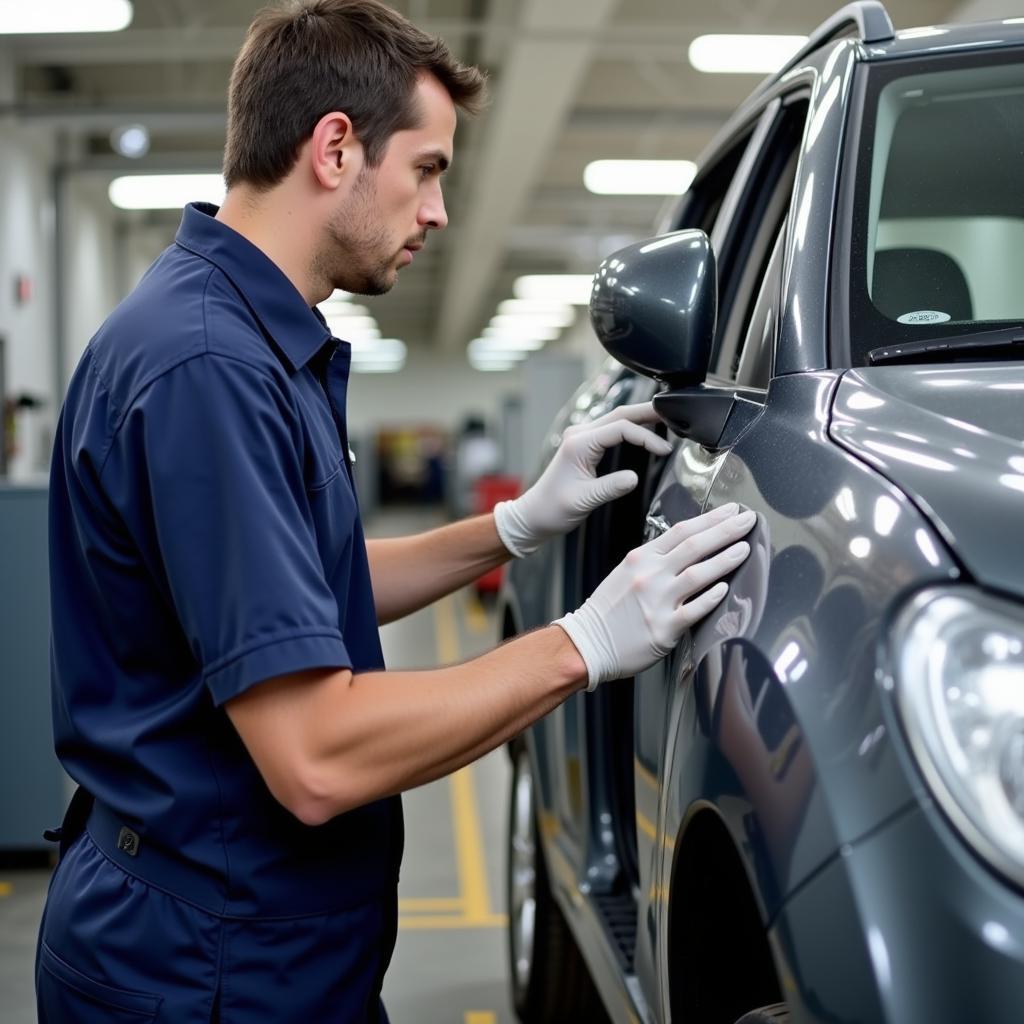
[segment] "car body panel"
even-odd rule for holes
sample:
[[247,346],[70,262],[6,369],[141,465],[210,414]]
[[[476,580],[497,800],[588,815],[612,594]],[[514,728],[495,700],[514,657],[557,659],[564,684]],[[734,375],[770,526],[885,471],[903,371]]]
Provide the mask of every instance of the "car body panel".
[[[919,587],[959,576],[938,535],[908,499],[868,466],[829,441],[828,418],[839,375],[823,371],[773,380],[764,413],[720,462],[710,487],[692,475],[688,442],[682,443],[656,494],[652,510],[670,522],[733,501],[758,510],[751,557],[732,578],[727,601],[686,638],[671,658],[638,677],[636,723],[658,720],[656,712],[642,707],[649,700],[673,726],[666,751],[660,826],[640,864],[656,864],[656,874],[641,878],[640,895],[671,891],[674,847],[696,802],[708,803],[720,815],[742,855],[766,920],[771,918],[785,899],[844,845],[863,836],[919,796],[894,753],[875,678],[877,644],[886,610]],[[648,908],[641,901],[641,917],[651,928],[652,961],[667,977],[667,905]],[[637,751],[657,740],[637,734]],[[915,538],[920,533],[929,538],[928,557]]]
[[1024,544],[1006,542],[1019,533],[1024,485],[1024,365],[1019,363],[882,366],[850,371],[841,383],[830,433],[837,442],[872,465],[903,489],[937,526],[945,540],[973,577],[1016,596],[1024,596]]
[[[771,928],[772,939],[785,974],[792,980],[788,989],[794,1019],[810,1022],[835,1021],[831,1007],[844,1006],[843,1020],[897,1021],[901,1024],[932,1024],[936,1021],[984,1021],[988,1024],[1017,1024],[1024,1001],[1024,899],[977,860],[952,831],[935,807],[927,800],[893,819],[883,828],[842,849],[837,857],[786,904]],[[821,907],[832,908],[828,928],[821,928]]]

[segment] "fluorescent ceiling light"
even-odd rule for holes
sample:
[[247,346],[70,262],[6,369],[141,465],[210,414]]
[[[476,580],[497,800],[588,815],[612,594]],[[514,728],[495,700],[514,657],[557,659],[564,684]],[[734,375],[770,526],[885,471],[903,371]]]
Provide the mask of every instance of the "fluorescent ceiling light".
[[574,318],[575,312],[571,304],[563,302],[555,302],[543,300],[513,299],[508,299],[499,303],[496,313],[504,315],[535,314],[555,314],[568,315]]
[[543,347],[543,342],[520,342],[482,337],[473,340],[469,345],[468,350],[471,354],[483,357],[510,358],[523,358],[531,352],[536,351]]
[[168,209],[179,209],[194,201],[205,201],[219,205],[223,200],[226,191],[221,174],[170,174],[166,175],[131,175],[117,178],[111,182],[108,192],[111,203],[116,207],[127,210]]
[[560,329],[553,327],[544,327],[519,324],[514,325],[488,326],[482,332],[482,336],[486,338],[500,339],[518,342],[522,344],[536,342],[538,345],[547,341],[552,341],[560,336]]
[[513,284],[513,292],[516,298],[521,299],[542,300],[569,303],[575,305],[588,305],[593,287],[593,275],[556,274],[558,275],[529,275],[518,278]]
[[518,361],[511,359],[501,360],[478,356],[470,354],[469,361],[473,368],[485,372],[500,372],[513,369],[518,366]]
[[404,360],[400,361],[386,362],[376,362],[354,363],[353,368],[354,372],[363,373],[392,373],[400,371],[404,366]]
[[680,195],[688,189],[696,173],[696,164],[687,160],[596,160],[585,166],[583,178],[586,187],[591,193],[607,195]]
[[319,308],[326,318],[344,318],[350,316],[365,316],[370,315],[369,309],[365,306],[353,304],[348,299],[337,299],[331,298],[320,304]]
[[562,329],[569,326],[573,323],[575,316],[571,311],[567,314],[554,312],[547,314],[538,313],[520,314],[499,314],[492,317],[490,324],[495,327],[517,327],[521,325],[526,329],[539,328],[555,328]]
[[34,3],[29,0],[0,0],[0,34],[70,33],[91,32],[113,32],[123,30],[132,22],[133,8],[129,0],[43,0]]
[[370,360],[377,361],[391,359],[405,360],[407,350],[405,343],[398,339],[388,338],[377,338],[353,345],[353,361]]
[[377,329],[377,323],[374,317],[365,315],[339,315],[334,311],[326,318],[331,331],[360,331],[366,329]]
[[699,71],[710,73],[745,73],[768,74],[781,70],[808,40],[807,36],[738,34],[740,35],[706,35],[698,37],[691,43],[688,54],[691,65]]
[[365,373],[385,373],[396,372],[404,368],[408,348],[402,340],[393,338],[385,338],[371,341],[359,346],[353,346],[352,368],[354,372]]

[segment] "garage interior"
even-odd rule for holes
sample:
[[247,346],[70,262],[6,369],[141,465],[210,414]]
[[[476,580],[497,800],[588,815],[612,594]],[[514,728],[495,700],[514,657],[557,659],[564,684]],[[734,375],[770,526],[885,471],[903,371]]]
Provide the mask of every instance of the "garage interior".
[[[730,0],[711,6],[684,0],[393,0],[392,5],[426,30],[444,37],[459,58],[488,72],[492,100],[481,115],[459,121],[454,162],[444,182],[449,228],[434,234],[389,294],[373,297],[335,295],[323,309],[335,333],[353,339],[357,361],[349,392],[349,431],[367,534],[396,536],[491,507],[530,479],[554,414],[605,357],[587,318],[588,281],[603,257],[650,234],[693,172],[676,165],[670,183],[638,195],[595,180],[594,161],[695,161],[764,72],[708,73],[695,68],[689,51],[696,38],[718,33],[804,36],[836,10],[824,0]],[[4,400],[0,452],[0,906],[0,1023],[25,1024],[35,1020],[32,967],[40,914],[53,860],[40,829],[58,822],[72,788],[53,756],[49,702],[46,497],[53,431],[68,381],[95,329],[175,236],[181,206],[118,207],[114,180],[149,175],[195,175],[192,198],[217,202],[229,73],[257,0],[134,0],[131,25],[119,32],[0,35],[0,399]],[[405,795],[406,848],[400,893],[400,932],[383,995],[393,1024],[515,1024],[508,983],[504,865],[510,773],[508,755],[501,749],[456,774]],[[497,576],[381,631],[389,668],[427,667],[464,660],[493,646],[500,634],[493,610]],[[1009,17],[1021,12],[1003,0],[887,0],[895,28]],[[541,295],[561,303],[560,319],[535,330],[530,345],[506,343],[514,304]]]

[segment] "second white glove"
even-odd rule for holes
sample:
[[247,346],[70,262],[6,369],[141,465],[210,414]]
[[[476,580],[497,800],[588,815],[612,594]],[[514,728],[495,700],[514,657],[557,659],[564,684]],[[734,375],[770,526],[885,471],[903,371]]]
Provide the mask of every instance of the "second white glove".
[[552,459],[538,480],[518,498],[498,504],[494,510],[495,525],[505,547],[517,558],[530,554],[546,539],[569,532],[599,506],[626,494],[637,486],[637,475],[629,469],[598,477],[595,470],[606,451],[623,442],[632,443],[664,457],[672,451],[672,445],[643,425],[660,421],[650,402],[620,407],[594,421],[567,428]]
[[674,648],[685,631],[710,612],[727,594],[727,584],[714,582],[736,569],[749,554],[749,544],[740,540],[753,526],[757,517],[751,510],[737,515],[738,507],[733,504],[676,524],[659,537],[631,551],[598,586],[581,608],[554,622],[569,635],[587,666],[590,692],[602,681],[631,676],[657,662]]

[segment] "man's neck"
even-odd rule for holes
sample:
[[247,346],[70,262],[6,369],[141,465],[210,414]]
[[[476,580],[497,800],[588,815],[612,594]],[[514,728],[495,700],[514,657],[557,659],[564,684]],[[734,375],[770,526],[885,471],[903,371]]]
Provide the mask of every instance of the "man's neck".
[[309,255],[314,249],[313,226],[315,218],[298,216],[298,204],[289,201],[289,197],[283,189],[274,189],[270,193],[258,194],[243,186],[237,186],[228,192],[215,218],[248,240],[274,262],[311,306],[327,297],[320,294],[309,273]]

